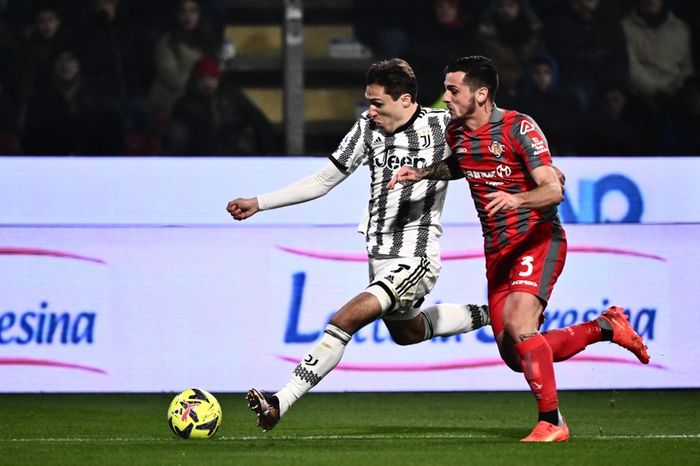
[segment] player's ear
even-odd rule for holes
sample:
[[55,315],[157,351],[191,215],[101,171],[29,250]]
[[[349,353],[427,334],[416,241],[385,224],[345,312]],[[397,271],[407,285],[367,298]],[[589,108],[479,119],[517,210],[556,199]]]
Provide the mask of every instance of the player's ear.
[[410,94],[406,93],[401,95],[400,100],[401,105],[405,108],[409,107],[411,104],[411,98]]
[[477,89],[476,95],[476,99],[478,104],[483,105],[485,104],[488,98],[488,88],[484,87],[480,87],[482,88]]

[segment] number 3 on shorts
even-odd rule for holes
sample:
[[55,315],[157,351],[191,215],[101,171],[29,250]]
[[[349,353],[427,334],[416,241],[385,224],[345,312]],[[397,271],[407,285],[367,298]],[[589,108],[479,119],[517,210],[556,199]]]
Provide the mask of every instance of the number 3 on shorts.
[[520,265],[524,266],[525,270],[519,273],[518,275],[522,277],[526,277],[531,275],[533,271],[533,260],[534,260],[533,256],[523,256]]

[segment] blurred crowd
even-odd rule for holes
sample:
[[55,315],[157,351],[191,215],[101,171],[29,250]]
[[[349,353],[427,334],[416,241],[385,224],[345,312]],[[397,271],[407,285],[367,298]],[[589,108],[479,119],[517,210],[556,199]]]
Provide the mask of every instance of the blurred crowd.
[[[700,0],[352,0],[356,38],[369,47],[375,58],[404,57],[414,66],[420,85],[419,102],[427,106],[441,105],[442,69],[454,57],[472,54],[485,54],[495,60],[501,80],[495,103],[530,114],[544,130],[554,154],[700,154],[700,131],[695,130],[700,118],[700,32]],[[224,36],[229,0],[0,0],[0,155],[84,154],[89,155],[218,155],[279,153],[270,121],[236,84],[236,75],[222,71],[221,64],[232,58]]]
[[76,155],[243,154],[270,153],[271,125],[263,114],[221,69],[221,63],[227,58],[223,34],[226,18],[226,1],[216,0],[0,0],[0,154],[11,155]]
[[403,57],[415,68],[419,84],[419,101],[422,105],[437,106],[441,105],[442,75],[438,73],[451,58],[478,53],[493,58],[499,71],[500,86],[496,96],[496,105],[529,114],[539,123],[547,136],[553,153],[561,155],[610,154],[616,155],[673,154],[700,154],[700,132],[695,129],[700,120],[700,2],[695,0],[478,0],[355,0],[355,35],[379,57]]

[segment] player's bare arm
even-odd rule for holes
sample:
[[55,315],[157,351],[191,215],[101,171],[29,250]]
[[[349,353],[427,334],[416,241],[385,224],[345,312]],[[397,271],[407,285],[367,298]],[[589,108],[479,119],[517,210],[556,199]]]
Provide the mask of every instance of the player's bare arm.
[[566,178],[563,172],[557,167],[553,165],[551,167],[555,172],[563,189],[564,187]]
[[555,170],[550,166],[540,166],[531,172],[532,177],[537,184],[537,187],[529,191],[515,194],[511,194],[503,191],[498,191],[485,195],[490,201],[485,207],[489,216],[491,216],[502,210],[512,210],[520,208],[540,209],[559,204],[563,199],[563,192],[560,178]]
[[227,204],[227,210],[235,220],[243,220],[250,217],[259,211],[259,206],[257,198],[238,198],[231,201]]
[[452,180],[462,178],[465,176],[455,157],[451,156],[438,163],[422,168],[417,168],[406,166],[402,166],[392,178],[387,185],[388,189],[393,189],[397,183],[410,183],[419,181],[423,179],[440,180]]

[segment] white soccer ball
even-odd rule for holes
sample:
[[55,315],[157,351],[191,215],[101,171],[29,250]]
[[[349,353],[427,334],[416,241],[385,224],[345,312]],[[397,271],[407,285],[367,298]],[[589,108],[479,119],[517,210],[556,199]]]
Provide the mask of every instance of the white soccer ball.
[[202,389],[193,388],[185,390],[174,397],[167,411],[168,423],[172,431],[179,437],[184,439],[197,438],[210,438],[216,433],[222,423],[222,411],[220,405],[214,396]]

